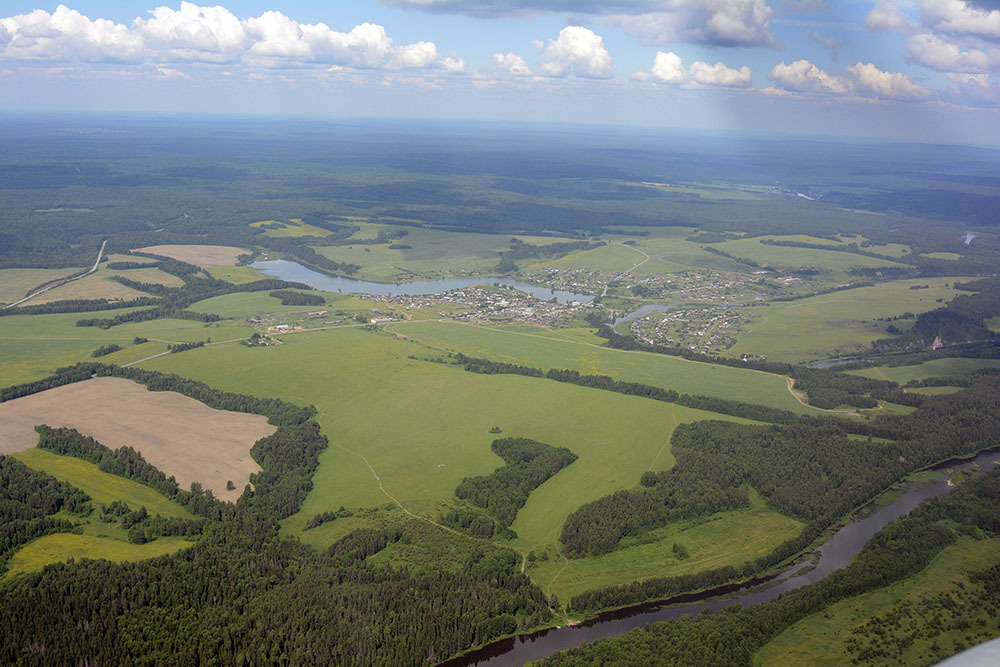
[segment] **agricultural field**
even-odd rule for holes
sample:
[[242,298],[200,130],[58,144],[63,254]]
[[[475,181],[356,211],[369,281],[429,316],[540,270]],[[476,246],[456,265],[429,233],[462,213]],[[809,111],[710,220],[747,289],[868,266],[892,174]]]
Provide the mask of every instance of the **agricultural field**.
[[877,379],[891,380],[903,384],[912,381],[935,377],[947,378],[964,376],[980,369],[993,369],[1000,368],[1000,360],[990,359],[945,358],[933,360],[916,365],[895,367],[881,366],[851,371],[849,373]]
[[765,245],[755,238],[724,241],[713,246],[736,257],[752,260],[763,266],[784,269],[797,269],[801,267],[809,267],[841,274],[852,267],[875,268],[888,266],[897,267],[902,265],[895,262],[839,251],[830,251],[807,248]]
[[[970,608],[966,601],[983,586],[970,581],[968,574],[1000,563],[1000,542],[995,538],[976,541],[969,537],[960,537],[957,543],[942,550],[925,569],[917,574],[879,590],[843,600],[794,624],[754,656],[754,664],[759,666],[784,664],[807,665],[842,664],[859,655],[859,645],[871,643],[877,649],[888,648],[901,664],[935,664],[943,658],[995,635],[997,631],[995,615],[984,609]],[[954,621],[960,621],[963,629],[951,627]],[[900,654],[895,651],[900,642],[905,647]],[[913,632],[920,626],[926,627],[928,632]],[[941,595],[950,599],[947,604],[941,604]],[[880,661],[890,662],[883,656]]]
[[[785,302],[772,302],[768,306],[746,310],[747,319],[742,325],[736,344],[731,350],[732,355],[747,354],[763,355],[772,360],[795,362],[821,360],[834,356],[847,355],[876,339],[889,337],[885,330],[890,323],[902,328],[913,320],[877,321],[882,318],[899,316],[907,312],[915,314],[941,307],[939,300],[950,301],[957,293],[953,286],[954,278],[927,278],[897,281]],[[910,289],[926,285],[928,289]]]
[[13,555],[4,574],[2,579],[13,579],[19,575],[39,571],[49,564],[84,558],[97,560],[104,559],[116,562],[138,561],[172,553],[195,544],[183,537],[162,537],[145,544],[134,544],[121,540],[89,535],[80,535],[69,533],[58,533],[45,536],[28,544]]
[[139,252],[169,257],[205,268],[216,266],[232,266],[236,264],[239,255],[250,253],[246,249],[227,246],[209,245],[166,245],[146,246],[135,250]]
[[392,324],[390,329],[436,350],[460,352],[472,356],[542,368],[572,368],[584,373],[609,375],[621,379],[646,383],[688,393],[757,403],[808,414],[816,411],[800,404],[789,391],[784,377],[726,366],[713,365],[650,353],[618,350],[570,337],[560,338],[560,330],[532,332],[529,328],[498,328],[443,321],[439,322],[412,322]]
[[[139,450],[146,460],[167,474],[175,477],[183,489],[196,480],[220,498],[233,501],[241,494],[250,474],[261,470],[248,451],[258,439],[275,432],[263,416],[215,410],[195,400],[173,392],[151,392],[141,385],[126,379],[103,377],[54,388],[0,404],[0,453],[10,454],[31,449],[38,439],[33,427],[38,424],[71,427],[113,449],[127,445]],[[227,491],[227,483],[232,480],[236,488]]]
[[25,297],[33,289],[51,281],[68,276],[83,270],[83,268],[75,269],[71,268],[57,269],[16,269],[0,269],[0,303],[13,303]]
[[249,337],[254,331],[243,321],[225,321],[208,324],[190,320],[164,319],[120,325],[107,330],[91,327],[78,327],[74,324],[83,317],[113,317],[130,309],[108,311],[39,315],[13,315],[0,317],[0,372],[6,385],[32,381],[50,374],[56,369],[79,362],[93,360],[92,353],[96,348],[112,343],[120,345],[128,349],[103,357],[104,361],[112,363],[126,363],[142,357],[130,357],[133,341],[138,336],[164,346],[157,351],[163,351],[167,343],[204,341],[208,338],[223,340]]
[[[227,390],[269,395],[278,394],[298,402],[315,404],[331,446],[321,456],[312,491],[300,512],[284,522],[284,531],[317,546],[324,546],[369,521],[359,516],[335,521],[302,533],[305,522],[317,514],[344,506],[353,510],[401,505],[406,511],[433,520],[456,503],[453,492],[464,477],[491,473],[503,461],[490,451],[491,427],[498,426],[505,436],[520,436],[571,449],[579,458],[533,492],[512,527],[520,536],[512,544],[522,552],[553,546],[566,517],[581,504],[622,488],[635,487],[643,471],[667,469],[674,464],[668,440],[677,423],[723,416],[664,403],[521,376],[482,376],[439,364],[407,358],[431,352],[415,343],[376,333],[345,329],[285,336],[282,347],[259,349],[228,345],[143,362],[142,367],[193,377]],[[346,415],[367,415],[371,418],[347,419]]]

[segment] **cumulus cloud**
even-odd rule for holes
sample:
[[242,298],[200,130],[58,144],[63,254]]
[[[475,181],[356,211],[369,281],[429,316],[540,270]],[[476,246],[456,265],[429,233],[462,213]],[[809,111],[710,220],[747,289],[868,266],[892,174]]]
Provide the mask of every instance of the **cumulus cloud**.
[[494,64],[498,69],[506,71],[517,76],[528,76],[532,73],[524,58],[512,52],[505,54],[495,53],[492,58]]
[[670,0],[660,4],[661,9],[665,4],[668,10],[633,14],[611,14],[605,20],[620,27],[643,43],[652,45],[669,43],[677,40],[714,45],[747,47],[760,46],[774,47],[778,43],[770,24],[773,11],[764,0]]
[[380,25],[362,23],[348,32],[339,32],[322,23],[312,24],[301,23],[277,11],[267,11],[257,17],[239,18],[223,6],[203,7],[183,1],[178,10],[161,6],[149,12],[149,16],[136,18],[130,27],[101,19],[93,20],[61,5],[51,14],[41,10],[0,20],[0,59],[21,60],[240,63],[271,67],[295,67],[315,65],[332,65],[366,69],[436,69],[447,72],[463,72],[466,64],[458,57],[443,57],[433,42],[423,41],[397,46]]
[[126,26],[102,19],[92,20],[78,12],[60,4],[52,14],[42,10],[0,19],[1,30],[0,35],[0,59],[37,60],[74,60],[88,62],[132,62],[140,60],[143,55],[143,39]]
[[929,99],[933,95],[930,90],[911,81],[909,77],[901,73],[893,73],[880,70],[873,64],[859,62],[846,68],[856,79],[859,86],[879,99],[905,101],[919,101]]
[[544,60],[538,71],[543,75],[551,77],[563,77],[571,73],[580,77],[603,79],[610,78],[613,74],[610,55],[604,46],[603,38],[587,28],[580,26],[567,26],[560,31],[556,39],[550,39],[546,44],[535,42]]
[[853,86],[850,81],[844,77],[832,76],[809,61],[802,59],[787,65],[782,61],[773,67],[768,77],[780,88],[787,91],[838,94],[849,93]]
[[730,68],[720,61],[713,64],[699,61],[693,62],[689,69],[685,68],[681,59],[676,53],[659,51],[655,56],[652,68],[649,72],[637,72],[632,78],[638,80],[674,84],[694,84],[710,86],[735,87],[748,87],[752,81],[752,70],[744,65],[738,69]]
[[908,33],[913,30],[913,24],[902,12],[896,4],[890,0],[878,0],[876,7],[866,15],[866,27],[872,32],[891,32]]
[[923,21],[926,25],[936,31],[961,36],[970,36],[993,40],[1000,40],[1000,9],[981,9],[964,0],[924,0],[921,5]]
[[729,68],[720,61],[712,65],[705,62],[697,61],[690,66],[690,74],[693,81],[699,84],[732,87],[746,87],[750,85],[752,80],[752,72],[749,67],[743,66],[739,69]]
[[958,45],[946,41],[932,34],[919,34],[908,40],[905,56],[907,60],[939,71],[961,73],[989,72],[1000,67],[1000,49],[993,49],[988,52],[977,49],[962,51]]

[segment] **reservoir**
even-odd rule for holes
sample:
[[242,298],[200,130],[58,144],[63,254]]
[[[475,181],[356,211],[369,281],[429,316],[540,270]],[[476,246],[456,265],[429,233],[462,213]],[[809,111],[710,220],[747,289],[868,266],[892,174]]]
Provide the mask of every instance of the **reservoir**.
[[[855,519],[840,529],[815,551],[818,556],[812,569],[802,562],[791,566],[786,571],[774,577],[720,587],[697,593],[682,594],[669,599],[641,604],[600,614],[578,625],[549,629],[505,639],[441,664],[450,667],[471,667],[477,665],[502,666],[521,665],[585,643],[619,635],[650,623],[679,617],[686,614],[696,615],[706,609],[716,612],[725,607],[737,604],[747,606],[771,601],[783,594],[819,581],[847,565],[872,537],[888,524],[906,515],[924,501],[949,493],[953,488],[945,478],[925,488],[909,490],[892,503],[862,518]],[[975,468],[979,473],[991,470],[1000,454],[1000,447],[981,452],[972,459],[946,461],[930,468],[934,470]]]
[[310,269],[296,262],[287,260],[256,261],[249,266],[269,276],[292,282],[300,282],[324,291],[382,295],[387,296],[415,296],[434,295],[475,285],[496,284],[512,287],[542,301],[550,301],[554,298],[558,303],[569,303],[576,301],[582,304],[592,302],[593,296],[548,288],[505,277],[486,277],[454,278],[393,284],[372,282],[339,276],[331,276]]

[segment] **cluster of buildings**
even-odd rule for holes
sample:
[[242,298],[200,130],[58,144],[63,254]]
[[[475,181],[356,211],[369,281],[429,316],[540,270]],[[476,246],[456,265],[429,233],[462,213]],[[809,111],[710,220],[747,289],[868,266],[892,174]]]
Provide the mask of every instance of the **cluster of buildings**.
[[656,313],[634,320],[630,326],[631,331],[638,339],[650,344],[666,344],[683,346],[693,350],[718,353],[727,350],[735,344],[739,325],[744,318],[743,313],[734,305],[706,305],[692,308],[681,308],[663,313]]

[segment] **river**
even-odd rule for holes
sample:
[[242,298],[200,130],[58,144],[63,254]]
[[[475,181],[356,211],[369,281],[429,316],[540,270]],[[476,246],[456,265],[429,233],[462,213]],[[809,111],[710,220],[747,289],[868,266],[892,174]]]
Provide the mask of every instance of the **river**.
[[[733,604],[752,605],[774,600],[782,594],[819,581],[848,564],[869,540],[886,525],[907,514],[926,500],[947,494],[954,488],[943,479],[932,485],[907,491],[895,501],[867,516],[848,523],[816,550],[818,560],[812,568],[800,563],[772,578],[725,586],[698,593],[684,594],[662,601],[646,603],[601,614],[578,625],[549,629],[502,640],[441,664],[448,667],[470,667],[476,665],[500,666],[521,665],[585,643],[619,635],[650,623],[679,617],[685,614],[697,614],[706,609],[716,611]],[[1000,455],[1000,446],[980,453],[972,459],[947,461],[930,468],[935,471],[950,468],[957,470],[977,466],[980,473],[991,469]]]
[[498,284],[514,288],[540,300],[551,301],[554,297],[558,303],[578,302],[582,304],[592,302],[593,296],[548,288],[505,277],[454,278],[393,284],[372,282],[339,276],[326,275],[289,260],[255,261],[250,266],[270,276],[293,282],[300,282],[324,291],[383,295],[388,296],[413,296],[434,295],[475,285],[488,284]]

